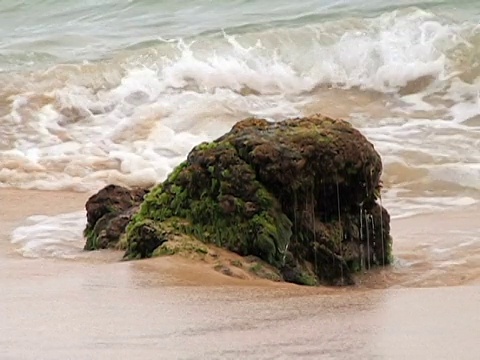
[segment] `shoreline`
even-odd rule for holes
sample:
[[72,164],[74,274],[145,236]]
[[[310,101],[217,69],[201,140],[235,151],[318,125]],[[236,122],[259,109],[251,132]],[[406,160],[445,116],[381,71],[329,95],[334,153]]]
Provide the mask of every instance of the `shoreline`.
[[[378,269],[357,276],[357,289],[380,289],[400,287],[435,287],[480,284],[480,239],[467,242],[466,238],[480,232],[480,225],[475,225],[480,209],[475,208],[457,209],[438,213],[424,214],[392,220],[393,252],[396,260],[390,268]],[[139,261],[120,262],[123,252],[110,250],[106,251],[87,252],[73,259],[49,258],[35,259],[43,263],[52,263],[65,268],[72,264],[103,264],[122,263],[150,277],[161,274],[170,279],[169,284],[236,286],[245,285],[275,287],[286,284],[257,279],[240,279],[224,275],[214,270],[210,265],[176,256],[156,258]],[[31,215],[57,215],[82,210],[91,193],[6,189],[0,189],[0,207],[9,210],[0,214],[0,257],[5,261],[14,261],[21,267],[20,262],[31,260],[20,255],[8,238],[10,233]]]
[[[402,275],[412,280],[423,268],[399,268],[400,275],[393,270],[384,270],[363,281],[362,285],[348,288],[302,287],[291,284],[234,279],[181,259],[170,257],[124,262],[119,261],[121,254],[110,251],[91,253],[79,259],[26,259],[15,253],[4,235],[28,216],[41,213],[54,215],[59,211],[78,211],[88,194],[61,194],[23,191],[0,190],[0,206],[14,200],[10,213],[0,215],[0,277],[2,313],[0,327],[0,358],[5,359],[69,358],[80,359],[126,358],[133,360],[157,357],[191,359],[282,358],[316,359],[323,358],[350,359],[352,355],[373,358],[403,359],[408,358],[473,359],[480,348],[476,334],[480,333],[480,318],[477,311],[480,304],[480,282],[469,282],[469,286],[459,283],[454,286],[388,287],[378,285],[398,282]],[[417,225],[433,218],[430,214],[415,219],[395,221],[393,234],[397,239],[395,254],[418,256],[414,241],[423,235]],[[444,230],[475,217],[478,212],[469,215],[464,212],[442,217],[440,222]],[[436,232],[441,232],[442,227],[437,225]],[[25,346],[27,333],[29,346]]]

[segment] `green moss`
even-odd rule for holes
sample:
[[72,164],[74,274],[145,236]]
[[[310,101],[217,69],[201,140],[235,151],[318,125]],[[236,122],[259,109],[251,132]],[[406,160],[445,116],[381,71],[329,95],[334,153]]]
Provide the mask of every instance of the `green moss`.
[[203,257],[209,253],[207,246],[206,246],[198,240],[189,236],[185,235],[177,235],[175,236],[171,235],[167,241],[163,243],[153,251],[152,256],[168,256],[177,254],[182,255],[194,255],[196,254]]
[[356,260],[347,261],[347,265],[350,270],[354,273],[358,272],[362,270],[361,261],[358,259],[354,259]]
[[315,276],[310,274],[306,272],[302,272],[304,273],[301,273],[297,280],[300,285],[312,286],[316,286],[318,283],[318,282]]
[[107,212],[112,213],[117,213],[118,211],[118,210],[115,206],[111,204],[107,204],[106,206]]
[[312,127],[310,128],[295,128],[291,129],[287,133],[283,132],[283,136],[287,135],[295,142],[303,142],[326,143],[330,143],[334,140],[332,134],[320,131],[317,127]]
[[[235,148],[228,143],[211,145],[203,144],[196,147],[196,152],[204,150],[205,154],[197,153],[198,158],[218,158],[215,166],[207,166],[204,173],[198,173],[210,182],[210,187],[203,187],[204,184],[190,183],[185,186],[181,184],[182,173],[188,170],[188,163],[183,163],[171,174],[163,184],[156,187],[146,196],[139,213],[134,217],[127,233],[127,239],[132,238],[132,229],[146,219],[164,223],[173,217],[187,220],[189,222],[174,227],[180,232],[244,255],[251,254],[259,256],[270,264],[277,265],[281,263],[284,251],[291,237],[291,223],[287,216],[281,212],[274,196],[260,183],[255,178],[254,170],[236,156]],[[234,211],[228,214],[220,205],[220,199],[228,189],[243,190],[245,195],[234,196]],[[260,211],[253,217],[246,216],[245,205],[247,201],[256,203]],[[249,182],[230,183],[246,177],[253,179]]]
[[195,147],[194,150],[197,151],[202,151],[216,149],[214,148],[218,147],[219,143],[215,142],[203,142]]
[[84,248],[86,250],[97,250],[98,248],[98,239],[96,234],[95,233],[93,228],[87,226],[84,230],[83,235],[86,240],[86,242]]
[[127,247],[125,257],[130,259],[139,257],[143,258],[152,256],[153,252],[162,244],[167,241],[171,235],[171,232],[165,223],[158,222],[151,219],[144,218],[142,219],[136,216],[132,222],[128,225],[126,232],[127,242]]
[[166,256],[170,256],[176,254],[178,251],[178,249],[165,245],[168,243],[166,243],[158,247],[153,251],[152,256],[155,257]]
[[206,247],[197,247],[195,248],[195,252],[196,252],[200,254],[204,254],[204,255],[208,254],[209,251],[208,250]]
[[256,255],[273,265],[282,265],[284,254],[292,236],[292,224],[288,217],[282,213],[274,213],[270,212],[264,212],[253,217],[251,221],[255,229],[256,235],[254,244],[258,252]]
[[108,212],[104,215],[98,220],[93,228],[89,226],[84,230],[84,236],[86,239],[86,244],[84,248],[86,250],[97,250],[103,247],[104,248],[106,244],[101,244],[101,239],[105,234],[111,220],[115,217],[115,213]]
[[259,276],[263,269],[263,266],[259,263],[257,263],[253,265],[249,268],[249,271]]
[[115,249],[118,250],[126,250],[128,246],[127,235],[126,233],[125,233],[121,235],[119,240],[117,244],[116,245]]
[[257,191],[255,195],[256,195],[256,199],[261,206],[266,208],[270,207],[274,203],[275,199],[271,193],[265,188],[264,187],[260,187]]
[[225,169],[223,170],[222,170],[221,174],[223,178],[227,180],[228,178],[229,180],[232,175],[229,169]]
[[185,161],[183,162],[177,166],[169,176],[170,181],[174,181],[178,179],[179,174],[181,174],[188,165],[188,163],[189,162]]
[[330,240],[336,248],[341,247],[341,245],[343,241],[343,232],[342,223],[338,221],[335,221],[330,224],[330,230],[328,234],[328,236]]

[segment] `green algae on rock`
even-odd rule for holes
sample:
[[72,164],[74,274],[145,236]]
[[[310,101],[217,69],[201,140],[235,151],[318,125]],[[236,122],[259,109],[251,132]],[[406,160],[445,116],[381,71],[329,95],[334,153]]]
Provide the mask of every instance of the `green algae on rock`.
[[[161,223],[173,218],[179,218],[188,221],[178,223],[179,230],[185,233],[242,255],[255,255],[273,265],[280,266],[291,235],[291,221],[282,211],[276,198],[270,194],[263,184],[256,180],[255,170],[239,157],[234,147],[229,142],[202,144],[193,150],[186,161],[171,174],[166,181],[153,189],[142,205],[139,214],[135,216],[127,231],[128,242],[137,244],[142,242],[142,238],[131,232],[138,227],[138,223],[148,219]],[[128,257],[138,256],[129,246],[127,252]]]
[[[212,142],[198,145],[164,182],[153,189],[146,197],[138,214],[133,217],[127,232],[127,243],[137,245],[143,241],[136,230],[146,219],[160,224],[174,218],[182,219],[176,230],[245,256],[253,255],[282,270],[286,281],[307,284],[321,283],[336,284],[352,284],[352,273],[366,267],[389,264],[390,260],[391,243],[388,212],[376,203],[382,168],[381,159],[370,142],[347,122],[319,116],[272,123],[261,119],[247,119],[236,124],[229,133]],[[126,256],[131,258],[142,257],[132,246],[128,246]]]
[[244,256],[253,255],[280,270],[285,281],[308,285],[320,283],[342,285],[354,283],[352,274],[361,269],[389,264],[391,257],[391,242],[388,212],[376,202],[379,193],[382,165],[380,157],[370,142],[347,122],[317,115],[312,117],[291,119],[275,123],[260,119],[247,119],[236,124],[229,133],[212,142],[199,144],[191,151],[186,160],[175,169],[165,181],[152,189],[127,227],[126,239],[127,245],[125,258],[141,258],[155,255],[155,249],[173,236],[165,228],[194,237],[205,243],[211,243]]

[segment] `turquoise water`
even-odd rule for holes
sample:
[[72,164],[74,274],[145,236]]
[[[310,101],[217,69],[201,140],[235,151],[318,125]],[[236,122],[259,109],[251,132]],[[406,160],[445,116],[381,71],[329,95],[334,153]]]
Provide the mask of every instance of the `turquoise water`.
[[264,0],[246,1],[150,1],[102,0],[77,2],[73,1],[33,1],[2,1],[0,5],[0,31],[2,38],[0,49],[0,69],[6,71],[34,65],[42,65],[60,62],[76,62],[110,57],[127,49],[146,48],[167,39],[197,39],[217,37],[224,32],[232,35],[279,29],[314,26],[322,22],[345,18],[355,19],[370,18],[399,9],[413,8],[420,9],[445,17],[444,22],[468,20],[478,23],[480,16],[480,6],[475,0],[451,1],[419,1],[401,0],[389,1],[337,0],[292,2],[284,0],[268,1]]

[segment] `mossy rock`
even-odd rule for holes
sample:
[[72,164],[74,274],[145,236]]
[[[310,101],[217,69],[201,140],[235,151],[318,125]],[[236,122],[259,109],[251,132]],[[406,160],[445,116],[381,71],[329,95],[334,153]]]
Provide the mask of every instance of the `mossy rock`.
[[321,283],[344,285],[352,283],[352,273],[361,269],[358,264],[387,265],[391,258],[391,242],[388,212],[375,202],[379,194],[382,165],[380,157],[370,142],[347,122],[317,115],[272,123],[262,119],[247,119],[236,124],[229,133],[212,142],[199,144],[189,154],[186,160],[175,169],[162,184],[157,185],[145,198],[138,213],[129,224],[126,238],[128,258],[149,257],[167,249],[168,231],[186,235],[207,243],[211,243],[244,256],[253,255],[283,272],[285,280],[310,285]]
[[135,222],[128,227],[127,232],[127,249],[124,257],[128,259],[151,257],[156,249],[170,239],[171,233],[170,229],[166,227],[163,223],[154,221],[150,219],[143,219],[145,220]]
[[140,212],[133,220],[131,226],[135,226],[136,222],[150,219],[161,223],[175,217],[189,220],[186,224],[179,224],[178,228],[184,233],[243,255],[253,254],[262,258],[272,264],[280,264],[291,234],[291,221],[282,211],[276,198],[258,181],[252,168],[239,157],[232,145],[227,142],[219,144],[201,144],[190,154],[189,159],[178,167],[164,183],[153,189],[142,205]]
[[187,235],[174,235],[170,236],[169,240],[163,243],[153,251],[152,256],[156,257],[159,256],[169,256],[173,255],[190,256],[195,256],[201,258],[208,254],[209,250],[207,246],[202,242],[195,238]]

